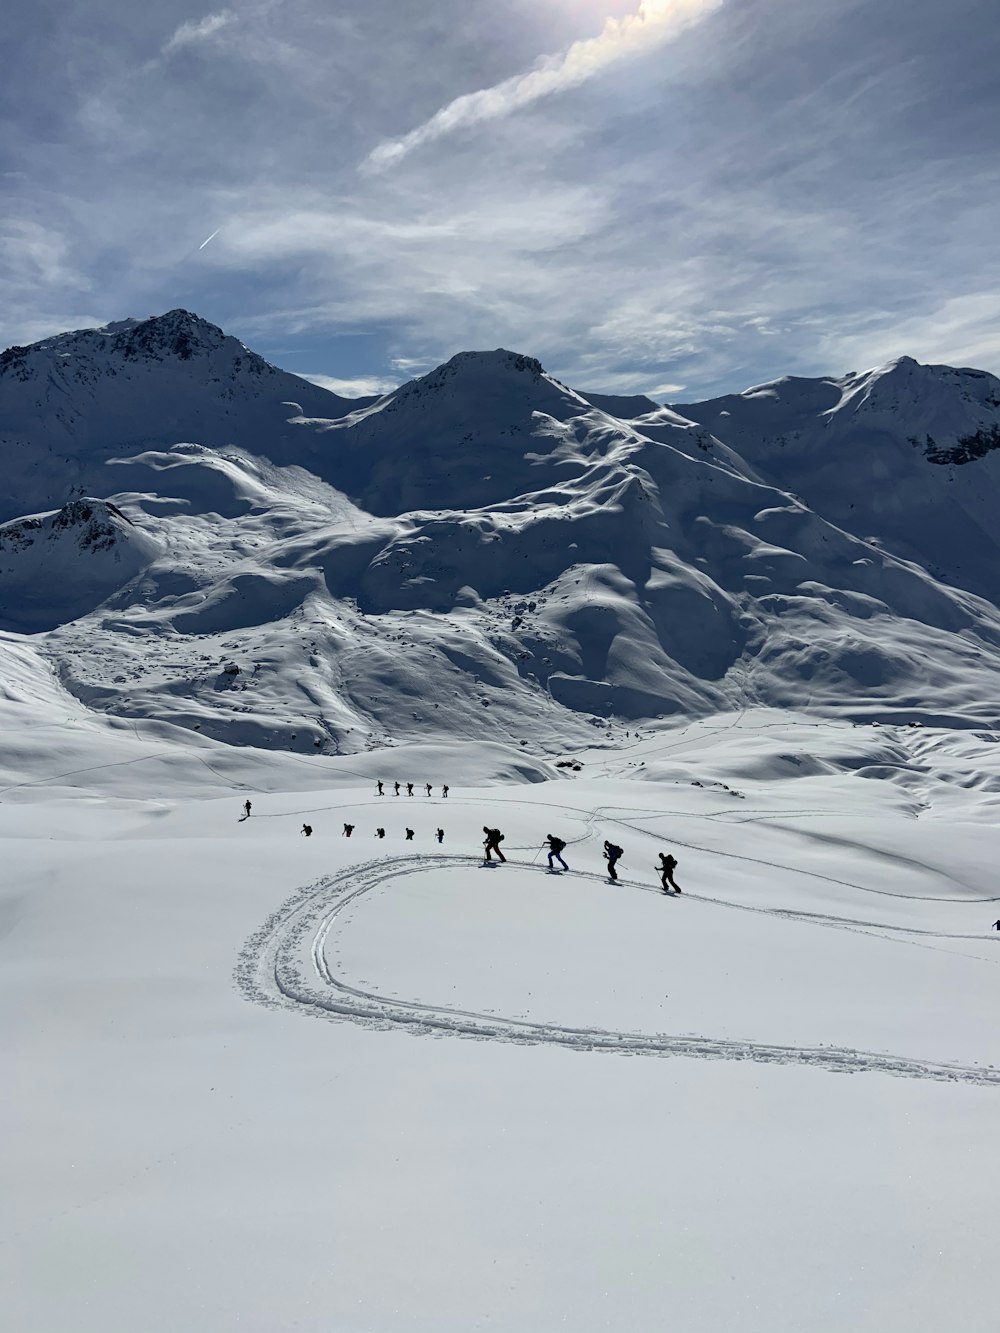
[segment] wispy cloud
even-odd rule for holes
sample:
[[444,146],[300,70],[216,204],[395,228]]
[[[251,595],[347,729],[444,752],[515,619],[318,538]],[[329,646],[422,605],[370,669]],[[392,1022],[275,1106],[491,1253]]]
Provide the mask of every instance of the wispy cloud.
[[225,9],[196,21],[188,21],[181,24],[162,48],[162,54],[169,55],[185,47],[191,46],[210,38],[236,21],[237,16],[232,10]]
[[613,63],[667,42],[720,7],[725,0],[641,0],[636,14],[607,19],[599,36],[574,43],[566,52],[543,61],[538,67],[489,87],[454,99],[419,126],[401,137],[384,141],[371,152],[362,167],[376,171],[390,167],[417,148],[461,128],[505,117],[542,99],[580,85]]

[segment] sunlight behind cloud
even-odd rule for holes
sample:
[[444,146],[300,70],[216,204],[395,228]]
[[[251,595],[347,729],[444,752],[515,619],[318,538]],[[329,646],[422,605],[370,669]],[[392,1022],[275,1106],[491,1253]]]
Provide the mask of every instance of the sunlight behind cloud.
[[414,149],[460,128],[501,118],[544,98],[579,85],[613,63],[665,43],[722,6],[725,0],[642,0],[636,14],[607,19],[599,36],[576,42],[563,54],[545,59],[531,71],[511,77],[491,87],[455,98],[421,125],[405,135],[379,144],[363,163],[363,168],[373,172],[393,166]]

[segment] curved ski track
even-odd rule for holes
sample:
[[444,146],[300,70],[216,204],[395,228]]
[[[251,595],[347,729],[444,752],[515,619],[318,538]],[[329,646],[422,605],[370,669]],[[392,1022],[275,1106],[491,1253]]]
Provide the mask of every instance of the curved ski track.
[[351,985],[332,972],[324,945],[346,906],[386,881],[433,869],[446,870],[479,864],[476,857],[417,855],[371,861],[303,887],[274,912],[243,946],[234,975],[237,985],[249,1001],[330,1019],[351,1021],[374,1028],[400,1028],[415,1033],[534,1045],[552,1045],[578,1051],[598,1051],[809,1066],[842,1073],[877,1072],[903,1077],[1000,1086],[1000,1069],[936,1062],[834,1046],[802,1047],[703,1036],[619,1031],[528,1021],[420,1001],[390,998]]

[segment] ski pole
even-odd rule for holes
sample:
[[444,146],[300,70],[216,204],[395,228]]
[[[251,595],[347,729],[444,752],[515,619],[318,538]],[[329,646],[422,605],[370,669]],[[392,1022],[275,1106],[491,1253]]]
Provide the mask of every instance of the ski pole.
[[536,862],[539,855],[545,848],[545,843],[543,843],[538,849],[534,855],[530,863],[532,866]]

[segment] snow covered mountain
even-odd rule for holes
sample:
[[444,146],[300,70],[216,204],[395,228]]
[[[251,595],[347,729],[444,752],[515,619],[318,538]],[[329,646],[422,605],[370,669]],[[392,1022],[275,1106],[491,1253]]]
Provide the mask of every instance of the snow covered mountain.
[[997,601],[1000,590],[1000,554],[997,519],[1000,514],[1000,380],[982,371],[920,364],[906,356],[878,369],[831,379],[786,378],[712,401],[674,405],[677,412],[698,423],[741,454],[762,480],[801,495],[806,503],[848,530],[873,536],[900,555],[924,564],[935,576]]
[[[179,312],[59,337],[0,357],[0,441],[9,478],[0,533],[0,626],[31,633],[71,693],[105,714],[167,721],[228,742],[341,754],[411,739],[475,737],[544,753],[679,712],[703,714],[761,703],[844,716],[997,726],[996,678],[1000,660],[1000,560],[996,532],[1000,382],[981,373],[903,363],[844,380],[784,381],[713,403],[658,407],[650,401],[578,393],[549,376],[535,359],[506,351],[465,353],[381,399],[349,402],[274,368],[197,316]],[[85,540],[72,504],[81,489],[112,545]]]

